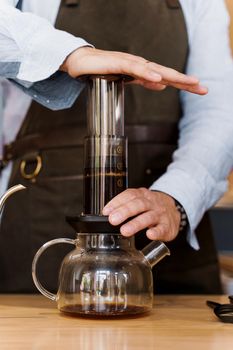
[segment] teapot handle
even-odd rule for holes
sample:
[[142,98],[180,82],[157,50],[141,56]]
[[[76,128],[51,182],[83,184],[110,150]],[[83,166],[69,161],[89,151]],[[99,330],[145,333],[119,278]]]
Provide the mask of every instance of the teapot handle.
[[44,251],[51,246],[56,244],[65,243],[69,244],[76,245],[76,241],[72,239],[66,238],[58,238],[60,239],[55,239],[48,242],[43,245],[37,252],[34,257],[32,264],[32,277],[35,285],[40,292],[46,297],[54,301],[56,301],[57,297],[57,295],[50,292],[43,287],[40,282],[37,276],[37,266],[38,260]]

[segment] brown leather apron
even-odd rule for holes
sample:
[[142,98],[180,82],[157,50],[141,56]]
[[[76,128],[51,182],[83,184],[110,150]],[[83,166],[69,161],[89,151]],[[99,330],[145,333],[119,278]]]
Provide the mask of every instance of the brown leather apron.
[[[8,200],[4,212],[0,240],[0,292],[30,292],[35,291],[31,278],[31,262],[36,251],[42,244],[51,239],[66,236],[72,238],[75,234],[65,221],[65,215],[78,215],[82,210],[82,194],[83,138],[85,134],[85,90],[70,110],[53,112],[33,102],[17,137],[16,143],[8,147],[8,156],[11,152],[14,163],[9,186],[20,182],[27,186],[27,191],[21,192]],[[103,49],[129,52],[146,58],[181,71],[185,70],[188,51],[187,33],[182,11],[178,0],[79,0],[62,1],[56,23],[56,27],[84,38],[98,48]],[[178,91],[170,87],[162,92],[147,91],[139,87],[128,86],[126,90],[126,133],[129,139],[129,187],[149,186],[165,171],[172,158],[172,154],[176,147],[178,134],[177,124],[182,114]],[[162,293],[221,293],[216,254],[207,215],[197,232],[201,248],[197,253],[186,243],[186,234],[180,234],[174,242],[169,243],[172,255],[155,268],[155,289]],[[49,289],[54,290],[57,284],[57,271],[65,252],[65,247],[50,249],[40,262],[41,278]],[[34,180],[27,180],[21,175],[20,166],[23,159],[27,161],[26,172],[33,172],[39,156],[42,160],[42,168]],[[147,243],[144,235],[138,235],[137,243],[140,248]]]

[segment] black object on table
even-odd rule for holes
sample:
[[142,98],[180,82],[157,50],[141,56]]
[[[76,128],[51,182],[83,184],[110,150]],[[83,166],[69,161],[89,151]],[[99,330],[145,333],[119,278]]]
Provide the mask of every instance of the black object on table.
[[230,303],[226,304],[221,304],[213,301],[207,300],[206,303],[210,308],[212,308],[215,314],[222,322],[227,323],[233,323],[233,295],[228,297],[230,301]]

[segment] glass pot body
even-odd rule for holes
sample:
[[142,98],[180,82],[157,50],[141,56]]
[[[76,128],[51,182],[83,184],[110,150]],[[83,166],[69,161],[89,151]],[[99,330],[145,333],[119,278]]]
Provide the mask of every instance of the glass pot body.
[[57,295],[52,294],[42,287],[36,276],[36,267],[38,258],[48,246],[58,243],[62,243],[62,239],[54,240],[47,243],[37,252],[33,262],[33,278],[36,285],[40,292],[51,299],[57,301],[58,309],[63,312],[75,315],[94,316],[109,316],[132,315],[144,313],[151,310],[153,301],[153,283],[151,267],[142,252],[136,250],[134,243],[134,238],[125,238],[119,234],[78,234],[76,241],[64,239],[64,243],[76,244],[76,248],[69,253],[64,259],[61,266],[59,280],[59,287]]

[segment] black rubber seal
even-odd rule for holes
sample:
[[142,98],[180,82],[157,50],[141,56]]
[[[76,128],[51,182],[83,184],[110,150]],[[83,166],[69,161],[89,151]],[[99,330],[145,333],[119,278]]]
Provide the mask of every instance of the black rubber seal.
[[120,225],[116,226],[111,225],[108,220],[108,216],[83,215],[72,217],[68,216],[67,215],[66,220],[72,227],[77,233],[107,233],[111,234],[116,233],[120,234]]

